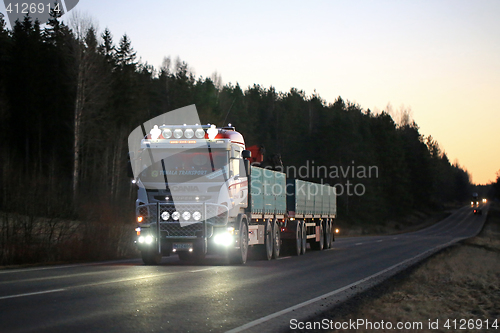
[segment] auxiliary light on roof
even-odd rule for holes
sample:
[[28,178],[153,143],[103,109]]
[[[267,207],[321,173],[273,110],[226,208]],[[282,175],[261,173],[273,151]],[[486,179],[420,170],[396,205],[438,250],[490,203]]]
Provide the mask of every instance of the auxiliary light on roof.
[[218,134],[218,130],[216,129],[215,125],[198,125],[200,124],[192,125],[185,125],[164,125],[158,128],[158,125],[154,125],[150,132],[150,137],[152,140],[163,139],[183,139],[181,138],[190,139],[204,139],[206,134],[204,129],[208,129],[207,132],[211,132],[213,139]]

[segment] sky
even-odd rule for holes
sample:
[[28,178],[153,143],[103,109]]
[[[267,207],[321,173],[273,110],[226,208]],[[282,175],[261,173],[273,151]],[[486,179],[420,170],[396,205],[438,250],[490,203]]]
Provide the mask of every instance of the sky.
[[[459,1],[333,1],[259,1],[183,1],[153,0],[147,1],[81,0],[75,8],[80,17],[89,16],[100,29],[109,28],[116,44],[124,33],[130,37],[133,47],[142,61],[160,69],[164,57],[179,58],[187,63],[196,76],[209,77],[216,71],[221,75],[223,83],[239,84],[243,89],[256,83],[266,88],[273,86],[279,91],[288,92],[293,86],[311,96],[315,91],[330,104],[339,96],[377,113],[386,109],[389,103],[394,111],[402,108],[409,109],[424,136],[433,135],[452,162],[457,162],[471,173],[473,183],[483,184],[496,180],[496,173],[500,168],[500,0]],[[62,17],[66,20],[72,16],[71,12]],[[5,7],[0,7],[0,12],[5,13]]]

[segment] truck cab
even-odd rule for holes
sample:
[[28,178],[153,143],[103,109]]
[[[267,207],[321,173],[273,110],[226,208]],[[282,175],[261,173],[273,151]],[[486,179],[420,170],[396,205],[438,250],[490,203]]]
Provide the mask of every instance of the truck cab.
[[138,187],[138,194],[136,202],[137,232],[136,243],[145,263],[150,264],[158,263],[162,255],[178,254],[181,260],[192,260],[201,259],[208,253],[224,253],[228,251],[228,245],[239,245],[239,222],[247,207],[248,198],[247,164],[243,157],[249,155],[246,151],[243,136],[232,127],[217,128],[210,125],[166,125],[153,127],[148,135],[142,139],[140,152],[131,161],[140,172],[134,181]]
[[471,206],[473,209],[473,214],[476,215],[482,215],[482,210],[480,206],[481,204],[478,195],[478,193],[473,193],[472,195]]

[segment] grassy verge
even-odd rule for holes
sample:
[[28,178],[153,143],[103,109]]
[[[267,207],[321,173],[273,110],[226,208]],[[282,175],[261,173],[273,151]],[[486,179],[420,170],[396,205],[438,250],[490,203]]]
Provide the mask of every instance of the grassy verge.
[[[311,321],[320,321],[326,318],[337,323],[353,321],[363,319],[372,323],[391,322],[394,326],[398,323],[422,323],[422,328],[402,330],[381,329],[376,331],[427,332],[446,332],[459,331],[463,332],[500,331],[500,207],[492,205],[483,231],[478,236],[447,249],[413,268],[399,274],[380,285],[319,316]],[[323,332],[372,332],[376,330],[362,325],[362,329],[321,330]],[[490,325],[496,318],[499,328],[485,330],[486,319]],[[429,321],[435,324],[438,319],[437,329],[429,326]],[[465,326],[460,331],[461,320],[467,320]],[[448,319],[451,327],[444,327]]]

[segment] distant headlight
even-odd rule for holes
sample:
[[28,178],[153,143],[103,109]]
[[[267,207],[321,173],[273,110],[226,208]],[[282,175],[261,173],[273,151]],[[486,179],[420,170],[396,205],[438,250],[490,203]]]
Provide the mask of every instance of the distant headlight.
[[177,219],[178,221],[180,217],[180,213],[176,211],[172,213],[172,219],[177,221]]
[[187,211],[186,211],[184,212],[183,212],[182,216],[183,220],[187,221],[188,220],[191,218],[191,214]]
[[193,138],[194,134],[194,133],[193,129],[188,128],[188,129],[185,130],[184,135],[187,139],[189,139]]
[[197,211],[196,210],[193,214],[193,218],[195,221],[199,221],[201,218],[201,213]]

